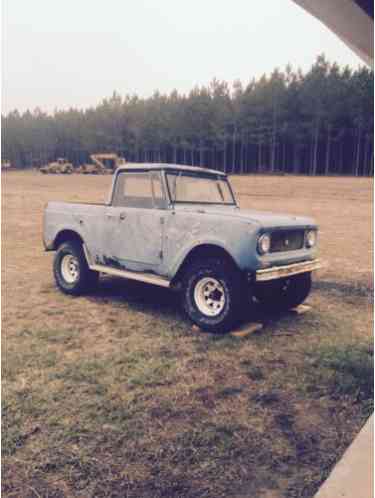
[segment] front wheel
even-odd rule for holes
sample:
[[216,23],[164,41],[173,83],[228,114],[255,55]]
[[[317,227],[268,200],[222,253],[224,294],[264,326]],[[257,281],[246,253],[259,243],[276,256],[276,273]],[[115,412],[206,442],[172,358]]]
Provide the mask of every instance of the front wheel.
[[69,241],[60,245],[55,255],[53,266],[53,270],[56,283],[59,289],[66,294],[75,295],[79,295],[92,289],[97,284],[98,278],[98,273],[89,269],[83,249],[82,244],[76,241]]
[[293,276],[288,278],[284,278],[268,282],[262,282],[257,284],[254,290],[254,294],[256,299],[264,310],[275,311],[286,311],[299,305],[305,301],[311,290],[312,281],[310,272]]
[[202,329],[211,332],[221,333],[226,332],[231,328],[240,317],[241,306],[242,302],[241,283],[241,279],[239,273],[236,268],[222,260],[213,258],[200,262],[192,263],[187,269],[183,279],[182,292],[183,306],[186,313],[191,320]]

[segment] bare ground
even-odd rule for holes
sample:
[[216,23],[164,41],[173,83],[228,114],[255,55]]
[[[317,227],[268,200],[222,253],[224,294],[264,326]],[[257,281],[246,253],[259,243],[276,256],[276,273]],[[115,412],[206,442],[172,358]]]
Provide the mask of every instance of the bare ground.
[[2,274],[3,334],[3,493],[8,497],[189,497],[310,498],[357,432],[372,409],[372,202],[372,183],[371,179],[250,176],[232,178],[241,206],[313,216],[320,224],[320,256],[328,264],[318,275],[309,301],[313,310],[302,316],[259,317],[267,322],[263,330],[244,338],[196,333],[180,312],[175,294],[138,283],[102,278],[98,291],[87,297],[73,298],[62,295],[54,286],[51,270],[52,254],[43,252],[41,239],[43,206],[49,200],[105,200],[111,179],[105,176],[44,176],[29,171],[3,174]]

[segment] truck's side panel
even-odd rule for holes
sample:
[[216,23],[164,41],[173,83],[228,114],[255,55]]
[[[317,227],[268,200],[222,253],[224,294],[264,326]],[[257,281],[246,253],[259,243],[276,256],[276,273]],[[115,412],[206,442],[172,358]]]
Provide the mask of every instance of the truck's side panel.
[[164,221],[168,211],[156,209],[148,209],[124,207],[108,207],[106,211],[106,221],[104,229],[106,244],[100,262],[102,264],[119,268],[126,268],[135,271],[156,271],[162,260]]
[[71,230],[77,233],[81,237],[94,260],[101,255],[105,244],[104,234],[106,205],[75,204],[60,202],[49,202],[46,208],[44,219],[44,243],[47,249],[54,249],[54,242],[59,233],[64,230]]

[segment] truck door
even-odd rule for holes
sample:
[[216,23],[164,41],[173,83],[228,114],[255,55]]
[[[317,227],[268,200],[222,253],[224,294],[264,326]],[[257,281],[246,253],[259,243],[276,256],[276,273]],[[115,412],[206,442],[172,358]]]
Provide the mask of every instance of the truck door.
[[162,258],[165,217],[168,212],[165,208],[165,198],[160,171],[127,171],[119,174],[116,181],[111,206],[106,207],[106,216],[105,225],[106,241],[104,239],[103,264],[120,268],[136,271],[145,271],[154,269],[161,264]]

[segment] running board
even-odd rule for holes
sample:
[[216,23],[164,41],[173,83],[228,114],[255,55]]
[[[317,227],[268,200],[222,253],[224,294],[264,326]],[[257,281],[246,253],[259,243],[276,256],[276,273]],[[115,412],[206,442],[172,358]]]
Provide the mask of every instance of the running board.
[[107,266],[95,264],[96,265],[88,265],[91,270],[115,276],[128,279],[139,281],[168,288],[170,285],[170,281],[164,278],[154,274],[142,272],[137,272],[112,268]]

